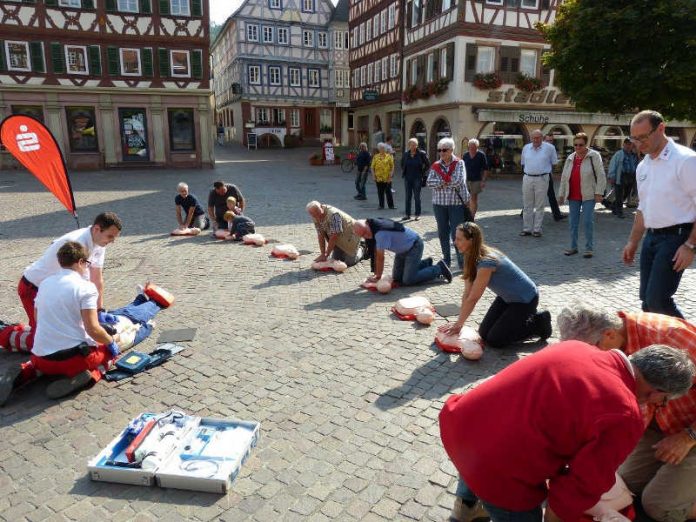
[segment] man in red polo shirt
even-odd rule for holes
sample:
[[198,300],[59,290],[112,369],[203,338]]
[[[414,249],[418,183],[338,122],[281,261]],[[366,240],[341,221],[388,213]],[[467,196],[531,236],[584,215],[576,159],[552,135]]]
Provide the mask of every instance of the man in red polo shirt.
[[[651,518],[661,522],[683,521],[696,518],[696,437],[696,386],[692,386],[688,393],[660,407],[651,406],[644,409],[646,430],[636,448],[618,471],[633,493],[641,496],[642,505]],[[586,305],[579,304],[563,310],[558,318],[559,331],[562,339],[578,339],[595,345],[604,350],[619,349],[629,355],[647,346],[658,343],[670,345],[685,352],[696,364],[696,327],[685,320],[661,314],[647,313],[608,313]]]
[[615,471],[637,444],[644,430],[640,404],[660,404],[672,396],[686,393],[696,375],[696,367],[683,351],[659,345],[648,347],[628,357],[619,350],[602,351],[583,342],[566,341],[544,349],[513,364],[467,393],[449,398],[440,414],[441,439],[461,478],[453,515],[459,520],[469,520],[481,504],[494,520],[530,521],[542,519],[541,503],[548,497],[545,521],[578,520],[584,511],[592,507],[615,482]]

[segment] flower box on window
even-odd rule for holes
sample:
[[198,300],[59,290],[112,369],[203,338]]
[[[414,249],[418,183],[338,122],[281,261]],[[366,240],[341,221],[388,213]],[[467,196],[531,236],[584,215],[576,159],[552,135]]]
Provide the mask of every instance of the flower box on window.
[[480,89],[496,89],[500,87],[503,83],[501,78],[497,73],[493,72],[494,73],[479,73],[475,75],[473,83],[476,88]]
[[533,92],[537,91],[541,89],[543,84],[541,79],[534,77],[528,75],[523,73],[517,74],[515,86],[520,90],[526,92]]

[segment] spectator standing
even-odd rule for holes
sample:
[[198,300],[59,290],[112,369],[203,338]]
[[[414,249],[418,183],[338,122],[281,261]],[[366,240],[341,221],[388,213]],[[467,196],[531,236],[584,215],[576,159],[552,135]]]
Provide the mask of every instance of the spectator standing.
[[362,142],[359,146],[359,151],[356,158],[356,162],[357,172],[355,180],[355,184],[357,195],[353,199],[362,200],[366,200],[366,183],[372,159],[366,143]]
[[[566,215],[561,212],[556,196],[555,191],[553,177],[553,171],[549,177],[549,185],[547,193],[548,202],[552,212],[553,217],[555,221],[559,221],[566,218]],[[544,136],[544,141],[551,145],[555,148],[555,140],[553,134],[550,133]]]
[[217,127],[217,140],[219,145],[223,145],[224,141],[225,129],[222,123],[223,122],[220,122]]
[[608,169],[608,180],[614,185],[615,199],[612,213],[619,218],[624,218],[623,205],[625,200],[629,200],[631,193],[635,188],[636,176],[636,170],[638,163],[638,158],[631,141],[628,137],[623,143],[622,148],[613,155],[610,161]]
[[628,241],[623,251],[623,261],[628,264],[632,264],[639,242],[643,240],[640,258],[640,286],[639,293],[643,310],[684,318],[673,298],[684,271],[693,261],[696,249],[696,157],[696,152],[676,143],[665,135],[665,121],[659,112],[646,110],[635,115],[631,123],[631,140],[645,156],[637,168],[637,187],[640,201]]
[[401,221],[409,220],[411,217],[411,198],[413,197],[415,208],[415,221],[419,220],[422,211],[421,204],[421,192],[423,176],[427,174],[430,167],[430,163],[425,151],[418,148],[418,141],[415,137],[408,140],[408,150],[404,152],[401,164],[405,187],[405,214]]
[[524,171],[522,190],[523,194],[523,228],[519,235],[541,237],[545,204],[545,200],[548,196],[548,186],[553,167],[558,161],[555,147],[543,141],[543,134],[539,129],[532,131],[532,142],[525,145],[522,150],[521,161]]
[[577,133],[573,139],[575,151],[566,158],[559,187],[558,203],[562,204],[567,198],[570,211],[570,217],[569,221],[571,241],[570,248],[564,252],[567,257],[578,253],[578,232],[581,213],[584,225],[585,245],[584,258],[591,258],[593,254],[593,232],[595,203],[602,201],[606,183],[606,178],[602,162],[601,156],[598,152],[587,147],[588,138],[585,133]]
[[210,191],[208,199],[208,213],[214,229],[223,228],[227,228],[227,223],[224,218],[224,214],[228,211],[227,204],[227,198],[234,197],[239,208],[244,212],[245,206],[245,200],[241,192],[235,185],[226,183],[223,181],[219,180],[213,183],[214,188]]
[[475,218],[478,207],[478,198],[480,193],[484,190],[489,172],[488,161],[485,154],[479,149],[479,141],[471,138],[468,142],[468,150],[463,156],[466,171],[467,185],[470,195],[469,207],[471,212],[472,218]]
[[392,179],[394,167],[394,160],[392,155],[386,152],[386,147],[385,143],[379,142],[377,148],[379,152],[372,157],[371,167],[377,188],[379,205],[379,209],[384,209],[384,199],[386,194],[387,203],[390,209],[395,209],[392,192]]

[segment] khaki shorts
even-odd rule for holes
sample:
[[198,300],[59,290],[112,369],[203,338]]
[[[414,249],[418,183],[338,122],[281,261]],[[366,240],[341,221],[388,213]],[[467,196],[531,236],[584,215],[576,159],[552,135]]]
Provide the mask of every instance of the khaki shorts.
[[482,192],[481,181],[467,181],[467,186],[470,193],[470,194],[475,195],[479,194]]

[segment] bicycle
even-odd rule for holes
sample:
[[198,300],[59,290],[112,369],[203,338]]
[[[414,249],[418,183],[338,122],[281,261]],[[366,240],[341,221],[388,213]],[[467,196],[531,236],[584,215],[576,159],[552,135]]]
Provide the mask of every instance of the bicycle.
[[341,161],[341,168],[343,172],[347,173],[351,173],[355,167],[357,155],[355,151],[351,151],[346,158]]

